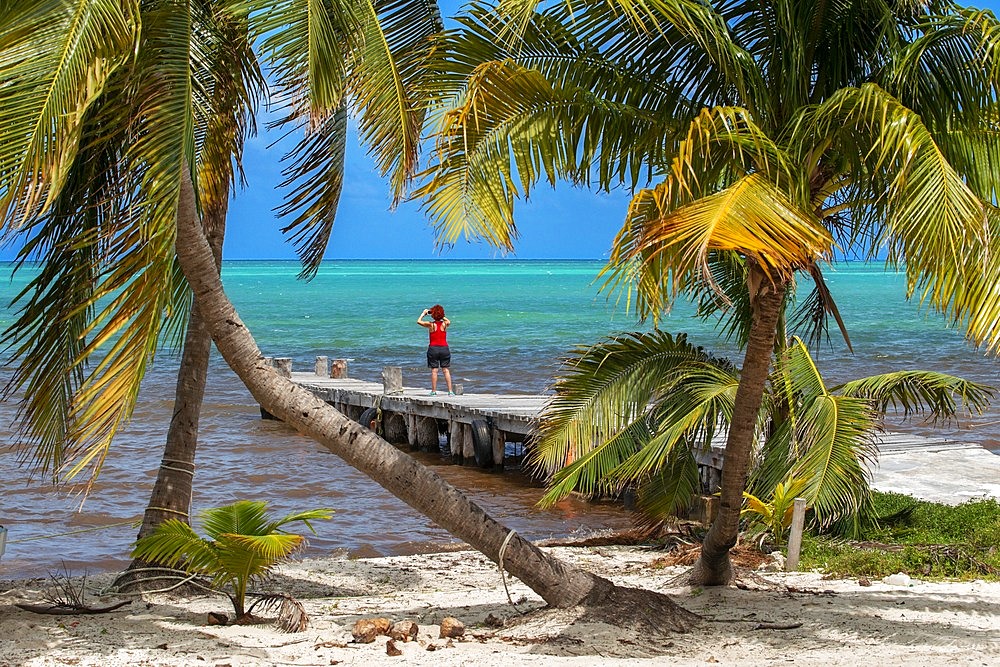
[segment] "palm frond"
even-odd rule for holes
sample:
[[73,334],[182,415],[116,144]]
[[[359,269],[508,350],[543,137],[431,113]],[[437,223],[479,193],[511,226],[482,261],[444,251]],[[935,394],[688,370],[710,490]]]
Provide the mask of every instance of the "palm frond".
[[672,449],[670,458],[660,471],[643,480],[637,488],[636,506],[641,515],[640,525],[652,527],[671,516],[676,516],[690,505],[692,497],[699,491],[700,481],[697,460],[689,447],[680,446]]
[[872,203],[855,211],[859,230],[875,226],[884,232],[868,239],[871,243],[887,245],[889,266],[905,265],[908,297],[919,292],[921,301],[947,315],[953,322],[962,324],[973,341],[993,349],[1000,345],[1000,330],[993,325],[1000,317],[1000,294],[983,284],[1000,272],[996,266],[998,217],[980,200],[946,158],[920,117],[874,83],[843,89],[801,116],[795,131],[801,142],[814,145],[817,139],[829,138],[843,159],[851,163],[850,171],[866,176],[855,182],[857,200]]
[[419,98],[417,82],[425,75],[426,60],[432,44],[431,38],[442,30],[443,24],[435,2],[431,0],[386,0],[378,3],[360,3],[369,10],[363,25],[363,48],[352,57],[349,87],[354,106],[361,111],[358,122],[361,136],[373,156],[381,174],[389,177],[395,203],[404,197],[408,183],[416,171],[421,129],[428,104]]
[[0,107],[0,216],[6,227],[17,229],[24,223],[45,212],[59,192],[73,163],[80,139],[82,124],[90,107],[101,94],[107,81],[130,56],[136,42],[139,27],[138,3],[132,1],[104,0],[18,0],[5,3],[3,20],[0,24],[0,81],[4,82],[4,97],[8,102]]
[[[587,447],[580,447],[573,450],[573,459],[567,458],[558,463],[547,464],[555,470],[548,482],[548,488],[538,503],[541,508],[549,507],[574,491],[593,498],[600,495],[617,493],[623,486],[611,477],[624,461],[654,438],[648,420],[641,416],[623,427],[617,432]],[[543,469],[540,461],[534,461],[532,467]],[[544,457],[551,459],[553,455],[549,451]]]
[[539,423],[538,439],[531,461],[532,465],[549,473],[561,467],[569,455],[578,459],[594,445],[611,439],[638,421],[645,414],[650,403],[668,394],[672,387],[696,364],[709,362],[710,357],[700,349],[689,343],[685,335],[674,336],[661,330],[647,333],[625,333],[607,338],[588,348],[580,348],[564,362],[554,387],[555,393],[543,411]]
[[799,414],[796,437],[800,453],[789,468],[788,479],[806,479],[806,487],[803,493],[813,510],[818,523],[824,526],[841,517],[856,513],[870,493],[868,482],[868,465],[874,461],[877,451],[874,436],[877,425],[876,417],[867,400],[823,394],[806,399]]
[[203,539],[186,523],[177,519],[168,519],[158,526],[154,532],[136,542],[130,556],[150,562],[161,563],[168,567],[174,567],[182,564],[188,572],[203,574],[211,574],[218,564],[218,552],[211,542]]
[[299,277],[309,279],[314,277],[319,268],[332,233],[343,185],[348,120],[345,106],[341,106],[314,129],[307,130],[301,142],[283,158],[288,164],[282,172],[285,179],[279,186],[289,191],[284,202],[276,211],[281,216],[296,215],[282,230],[295,244],[303,267]]
[[626,135],[640,147],[662,142],[665,127],[657,114],[598,97],[590,91],[574,85],[550,82],[540,73],[508,59],[484,63],[474,71],[459,105],[442,115],[436,143],[436,161],[420,175],[422,184],[414,193],[438,228],[440,243],[454,243],[460,236],[482,238],[502,249],[510,249],[517,234],[513,216],[515,200],[528,194],[542,178],[553,186],[560,177],[587,183],[594,159],[600,159],[595,171],[605,175],[631,173],[637,151],[602,153],[609,148],[626,146]]
[[636,289],[636,308],[640,315],[658,317],[682,291],[714,288],[708,258],[711,251],[737,253],[758,263],[772,280],[786,280],[798,269],[805,268],[827,256],[831,250],[832,238],[811,214],[796,207],[762,175],[754,173],[736,180],[734,184],[715,194],[706,195],[679,207],[675,206],[679,185],[671,178],[651,190],[644,190],[633,199],[626,222],[616,239],[611,259],[602,273],[608,276],[605,286]]
[[902,413],[904,417],[926,413],[933,420],[948,420],[971,414],[981,414],[997,391],[992,387],[947,374],[931,371],[913,370],[876,375],[848,382],[833,389],[843,395],[869,400],[879,413],[884,413],[891,409]]

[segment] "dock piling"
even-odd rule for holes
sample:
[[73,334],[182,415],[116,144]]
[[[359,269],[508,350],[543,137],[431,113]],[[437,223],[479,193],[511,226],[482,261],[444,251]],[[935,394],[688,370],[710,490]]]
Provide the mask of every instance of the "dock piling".
[[382,371],[383,387],[383,394],[399,394],[403,392],[402,368],[397,366],[385,366]]
[[276,357],[273,361],[278,374],[290,380],[292,372],[292,359],[285,357]]
[[330,376],[329,358],[326,356],[316,356],[314,374],[324,378]]
[[346,359],[334,359],[331,366],[330,375],[331,379],[344,379],[348,377],[348,364]]

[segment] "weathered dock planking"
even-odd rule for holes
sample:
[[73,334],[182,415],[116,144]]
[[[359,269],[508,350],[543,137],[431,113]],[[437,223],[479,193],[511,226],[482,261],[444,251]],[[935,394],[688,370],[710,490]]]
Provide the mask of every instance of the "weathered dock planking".
[[[324,357],[318,357],[314,372],[291,372],[291,359],[275,359],[275,367],[298,384],[353,419],[360,419],[365,409],[380,408],[382,435],[391,442],[437,452],[440,434],[447,433],[453,457],[461,462],[502,469],[509,443],[527,443],[548,397],[541,395],[511,394],[489,394],[429,395],[428,388],[404,387],[400,368],[386,367],[381,383],[348,378],[345,360],[334,360],[332,367]],[[880,490],[897,492],[932,501],[955,504],[977,497],[1000,498],[1000,457],[977,445],[948,439],[891,432],[880,435],[879,441],[880,459],[871,469],[873,487]],[[724,434],[710,450],[699,455],[703,487],[709,489],[717,488],[722,467]]]

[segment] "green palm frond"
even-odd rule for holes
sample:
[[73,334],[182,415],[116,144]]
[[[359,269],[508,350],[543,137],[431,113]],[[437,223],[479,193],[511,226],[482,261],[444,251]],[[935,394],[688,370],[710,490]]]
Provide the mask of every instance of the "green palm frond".
[[639,421],[647,411],[648,405],[666,395],[695,365],[712,363],[708,354],[688,342],[685,335],[675,336],[659,330],[647,333],[626,333],[607,338],[588,348],[578,348],[575,355],[566,360],[554,387],[555,393],[543,411],[539,424],[538,442],[530,462],[532,466],[549,473],[561,467],[569,455],[577,459],[597,444],[611,440]]
[[[746,49],[733,40],[723,15],[703,3],[689,0],[616,0],[608,3],[591,3],[567,2],[558,8],[574,19],[580,16],[581,31],[589,39],[617,34],[631,33],[649,43],[661,37],[666,47],[659,46],[653,53],[666,51],[670,59],[682,72],[681,77],[689,83],[697,80],[706,73],[712,73],[707,77],[714,85],[692,85],[696,99],[698,93],[734,88],[746,99],[750,90],[764,90],[760,75]],[[496,10],[506,23],[501,35],[521,36],[528,31],[539,3],[535,0],[502,0]],[[636,55],[636,63],[644,62],[642,50],[630,44],[622,44]]]
[[347,129],[347,81],[352,52],[363,45],[362,30],[369,7],[367,2],[316,2],[312,0],[285,0],[274,3],[254,0],[251,10],[251,35],[260,42],[262,57],[269,64],[274,93],[272,100],[284,110],[282,117],[271,126],[287,133],[303,132],[304,136],[284,158],[282,186],[288,193],[277,211],[281,216],[295,216],[283,229],[295,245],[303,266],[300,277],[308,279],[316,274],[331,235],[342,188]]
[[[547,490],[538,503],[541,508],[549,507],[574,491],[590,497],[621,491],[621,485],[610,478],[625,460],[654,437],[645,418],[641,417],[625,426],[619,431],[588,447],[571,448],[573,459],[565,458],[558,463],[548,464],[556,470],[549,480]],[[543,454],[548,459],[552,460],[552,451]],[[540,464],[536,462],[533,466],[541,468]]]
[[793,396],[815,396],[829,393],[819,371],[804,342],[797,337],[793,337],[784,351],[781,361],[776,370],[780,381],[773,384],[784,384],[783,393]]
[[[19,418],[24,446],[40,470],[71,478],[90,465],[92,479],[98,473],[112,437],[130,414],[143,374],[163,327],[186,301],[173,262],[173,247],[153,242],[134,230],[143,210],[134,182],[124,176],[128,159],[122,148],[128,145],[126,87],[120,70],[85,114],[81,126],[88,140],[79,150],[46,215],[31,219],[20,260],[42,260],[41,271],[15,299],[20,314],[3,336],[19,361],[10,389],[21,387],[26,391]],[[99,362],[84,371],[89,359]]]
[[935,420],[948,420],[971,414],[981,414],[997,392],[994,388],[947,374],[930,371],[913,370],[896,372],[867,377],[846,383],[833,389],[846,396],[868,399],[879,413],[884,413],[891,409],[902,412],[903,416],[926,414]]
[[908,297],[919,292],[921,301],[948,315],[951,320],[964,325],[971,340],[992,349],[1000,345],[1000,331],[992,325],[1000,316],[1000,299],[980,282],[995,277],[995,240],[1000,221],[966,184],[962,176],[953,168],[920,117],[874,83],[856,88],[844,88],[801,117],[795,133],[802,144],[828,138],[853,171],[866,177],[855,182],[857,200],[868,203],[854,212],[868,223],[858,228],[877,226],[884,234],[870,237],[869,242],[888,245],[888,262],[893,267],[905,263]]
[[804,402],[798,417],[796,432],[799,453],[789,469],[788,479],[802,479],[806,481],[806,487],[802,494],[811,506],[820,525],[826,525],[839,518],[855,513],[862,507],[870,493],[868,482],[869,472],[867,466],[875,460],[877,450],[874,435],[878,425],[877,418],[868,401],[849,397],[825,394],[812,397]]
[[856,512],[866,505],[869,493],[867,468],[876,458],[875,434],[879,427],[878,414],[870,402],[856,397],[834,395],[827,388],[805,344],[794,337],[781,356],[772,377],[772,388],[782,400],[780,410],[772,413],[772,426],[759,454],[757,465],[751,476],[750,487],[756,495],[766,494],[778,484],[792,480],[804,480],[805,487],[802,493],[815,513],[816,520],[823,526]]
[[676,515],[690,506],[691,498],[699,491],[700,483],[697,461],[690,447],[681,446],[672,448],[670,456],[663,467],[657,472],[642,480],[637,488],[636,506],[641,515],[640,526],[654,527],[668,517]]
[[318,270],[332,233],[343,184],[348,120],[345,106],[341,106],[314,129],[306,131],[305,138],[284,158],[288,163],[282,172],[285,179],[279,186],[290,192],[276,212],[281,216],[296,215],[282,230],[295,245],[303,266],[300,278],[313,278]]
[[349,54],[361,45],[361,29],[367,9],[365,2],[317,2],[313,0],[252,0],[248,4],[252,21],[251,30],[252,42],[259,42],[263,60],[270,66],[270,72],[275,85],[275,101],[288,108],[290,114],[297,122],[316,113],[323,117],[343,104],[348,73]]
[[[414,197],[424,199],[424,207],[438,229],[441,242],[452,243],[461,237],[482,237],[497,247],[509,250],[516,235],[513,217],[514,201],[527,194],[542,178],[553,185],[560,177],[581,181],[589,179],[591,165],[602,146],[625,146],[626,135],[642,146],[661,140],[665,128],[656,114],[599,98],[587,90],[573,86],[554,85],[540,73],[509,60],[484,63],[475,70],[461,104],[444,115],[437,136],[437,161],[421,175],[423,183],[414,193]],[[628,165],[633,153],[603,157],[595,172],[615,175],[632,169]]]
[[[738,379],[730,366],[688,343],[685,336],[674,337],[660,330],[647,333],[624,334],[605,340],[568,360],[553,397],[543,414],[537,443],[529,464],[549,475],[555,471],[542,504],[552,504],[573,490],[586,494],[615,493],[627,486],[644,483],[667,470],[685,471],[677,450],[708,447],[719,425],[728,421]],[[681,479],[670,482],[677,493],[687,485]],[[667,480],[662,477],[657,484],[665,490]]]
[[390,0],[385,2],[360,4],[370,10],[363,24],[363,48],[352,58],[349,87],[355,107],[361,111],[358,121],[361,136],[373,156],[381,174],[389,176],[395,202],[400,202],[416,169],[421,130],[427,103],[417,97],[418,83],[425,75],[424,66],[432,43],[431,38],[442,30],[443,24],[435,2],[431,0]]
[[188,572],[202,574],[212,574],[218,565],[218,552],[212,542],[202,538],[186,523],[177,519],[169,519],[158,525],[156,531],[136,542],[130,557],[163,564],[168,567],[182,565]]
[[813,290],[801,301],[792,315],[789,327],[793,332],[803,334],[810,344],[816,345],[828,338],[829,319],[831,315],[836,322],[849,351],[853,351],[846,325],[841,316],[833,296],[826,283],[823,273],[817,263],[808,268],[813,281]]
[[8,228],[15,228],[45,211],[61,188],[73,163],[80,139],[82,124],[90,107],[101,94],[107,81],[129,58],[136,42],[139,25],[137,2],[112,0],[15,0],[5,3],[3,20],[0,24],[0,81],[4,82],[5,105],[0,105],[0,201],[0,218]]

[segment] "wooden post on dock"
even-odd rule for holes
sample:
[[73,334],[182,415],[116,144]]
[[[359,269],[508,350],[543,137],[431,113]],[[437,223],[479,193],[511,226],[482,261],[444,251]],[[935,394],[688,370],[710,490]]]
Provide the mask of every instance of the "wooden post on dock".
[[458,462],[462,462],[464,458],[465,453],[464,434],[461,422],[455,421],[449,421],[449,439],[451,454],[453,458]]
[[330,376],[329,358],[326,356],[316,356],[314,374],[324,378]]
[[397,366],[385,366],[382,371],[383,389],[383,394],[397,394],[403,392],[402,368]]
[[334,359],[331,364],[330,377],[334,379],[344,379],[348,377],[348,363],[346,359]]
[[418,450],[418,440],[417,429],[418,417],[414,414],[405,414],[406,424],[406,430],[407,442],[411,450]]
[[463,462],[475,462],[475,447],[472,435],[471,424],[459,423],[458,425],[462,435],[462,450],[461,450]]
[[282,358],[274,358],[274,365],[279,375],[286,378],[291,378],[292,366],[292,359],[290,358],[280,357]]

